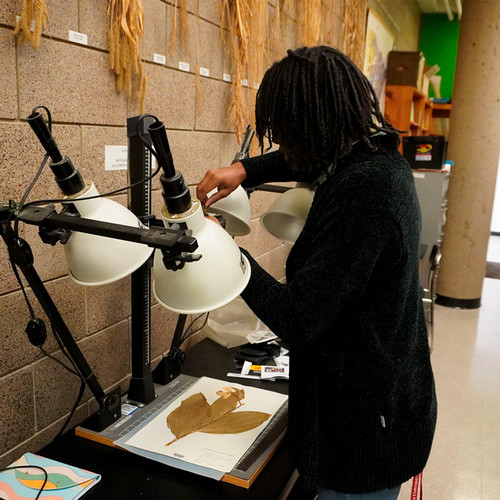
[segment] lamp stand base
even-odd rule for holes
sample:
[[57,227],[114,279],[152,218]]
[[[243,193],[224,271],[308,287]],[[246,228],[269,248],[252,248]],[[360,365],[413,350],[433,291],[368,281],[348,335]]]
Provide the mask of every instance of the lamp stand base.
[[154,389],[153,378],[151,372],[148,372],[144,377],[140,378],[136,377],[132,377],[130,381],[128,393],[128,399],[146,404],[147,404],[154,400],[157,396]]
[[177,349],[171,349],[167,356],[163,358],[153,371],[153,381],[158,384],[167,385],[181,373],[181,365],[185,358],[185,353]]
[[118,388],[105,395],[99,403],[99,410],[82,423],[81,426],[90,430],[100,432],[119,419],[121,415],[121,400],[120,389]]

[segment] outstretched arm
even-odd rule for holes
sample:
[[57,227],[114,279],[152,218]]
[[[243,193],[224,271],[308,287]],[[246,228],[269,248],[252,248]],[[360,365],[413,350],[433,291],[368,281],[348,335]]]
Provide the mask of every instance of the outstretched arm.
[[[207,207],[230,194],[233,191],[248,177],[246,171],[241,161],[228,166],[209,170],[197,186],[197,198]],[[208,194],[215,188],[217,188],[217,192],[208,198]]]

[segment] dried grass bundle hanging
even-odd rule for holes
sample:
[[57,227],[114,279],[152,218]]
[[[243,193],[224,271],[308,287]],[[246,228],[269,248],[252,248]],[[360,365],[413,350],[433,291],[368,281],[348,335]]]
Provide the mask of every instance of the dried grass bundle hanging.
[[343,30],[344,34],[342,50],[347,56],[351,58],[358,68],[363,68],[366,28],[366,10],[367,0],[344,0]]
[[273,51],[278,54],[278,58],[281,58],[289,47],[286,46],[287,33],[289,32],[292,18],[292,14],[291,10],[292,4],[292,0],[276,0],[273,16],[270,25],[270,51]]
[[254,0],[251,3],[250,32],[248,75],[249,83],[252,88],[261,81],[264,71],[269,66],[269,48],[268,44],[269,36],[269,13],[267,0]]
[[[220,7],[220,20],[221,34],[228,47],[230,56],[234,66],[234,77],[232,87],[233,92],[229,108],[229,114],[231,119],[232,127],[237,137],[239,143],[242,138],[249,121],[249,115],[244,92],[242,81],[245,77],[248,65],[249,58],[250,24],[251,13],[249,0],[221,0]],[[228,26],[228,34],[224,33],[224,26]]]
[[[20,18],[13,33],[17,36],[17,41],[18,45],[22,45],[28,40],[36,50],[39,46],[42,32],[48,24],[49,20],[47,8],[45,0],[23,0],[20,14]],[[33,32],[31,29],[33,23]]]
[[[146,79],[140,54],[140,42],[144,33],[144,12],[141,0],[108,0],[109,34],[109,55],[110,67],[114,70],[116,77],[116,87],[118,91],[123,91],[130,99],[132,95],[140,101],[142,113],[146,89]],[[133,93],[134,84],[136,88]]]
[[199,14],[199,0],[195,0],[194,9],[194,14],[196,21],[196,43],[195,45],[196,49],[195,62],[196,66],[195,73],[195,110],[197,115],[201,113],[202,109],[202,90],[200,68],[200,57],[199,57],[201,41],[201,20]]
[[336,10],[336,6],[340,0],[324,0],[322,4],[321,13],[321,44],[329,46],[335,46],[335,22],[336,16],[333,14]]
[[[188,17],[187,0],[175,0],[173,10],[172,28],[170,33],[169,46],[169,51],[168,51],[170,58],[173,54],[175,49],[177,38],[177,32],[179,32],[179,38],[182,46],[188,55],[190,54],[189,43],[189,26]],[[180,23],[177,22],[177,11],[179,10]]]
[[302,46],[314,46],[319,44],[321,39],[321,0],[309,0],[301,3],[297,11],[298,39],[298,44]]

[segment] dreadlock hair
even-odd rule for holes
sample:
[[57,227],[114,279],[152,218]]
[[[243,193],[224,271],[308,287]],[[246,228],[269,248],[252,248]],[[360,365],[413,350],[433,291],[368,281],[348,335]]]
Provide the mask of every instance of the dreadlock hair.
[[375,92],[369,81],[348,57],[336,49],[325,46],[305,47],[295,50],[288,50],[286,57],[275,63],[266,71],[257,94],[255,111],[256,123],[256,131],[262,153],[264,149],[264,137],[268,138],[270,147],[273,140],[273,134],[292,149],[305,151],[310,161],[299,167],[302,172],[322,172],[331,165],[335,168],[337,161],[349,153],[354,141],[362,141],[372,150],[377,149],[370,142],[370,137],[376,131],[382,131],[391,135],[398,135],[398,131],[383,118]]

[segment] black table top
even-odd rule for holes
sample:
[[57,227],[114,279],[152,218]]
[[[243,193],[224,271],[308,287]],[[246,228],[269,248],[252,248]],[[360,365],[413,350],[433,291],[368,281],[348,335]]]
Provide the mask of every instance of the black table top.
[[[84,498],[101,500],[116,499],[124,500],[141,499],[147,500],[166,499],[212,499],[216,500],[229,499],[273,499],[284,498],[283,492],[288,490],[293,484],[292,476],[294,468],[285,446],[281,444],[249,489],[218,481],[164,465],[123,450],[95,442],[75,435],[70,431],[38,451],[40,455],[102,474],[102,480],[86,494]],[[223,380],[231,380],[241,384],[255,386],[283,393],[287,392],[288,385],[287,381],[265,382],[254,380],[228,378],[225,373],[235,371],[233,360],[235,349],[227,349],[206,338],[187,352],[187,359],[182,368],[182,373],[195,376],[209,376]]]

